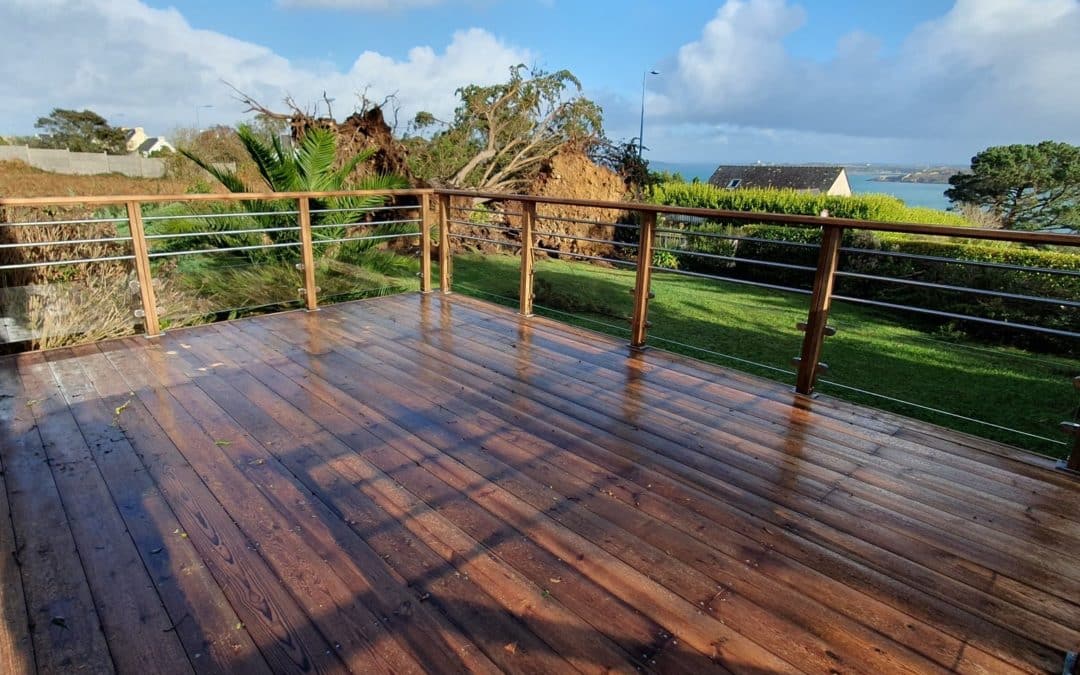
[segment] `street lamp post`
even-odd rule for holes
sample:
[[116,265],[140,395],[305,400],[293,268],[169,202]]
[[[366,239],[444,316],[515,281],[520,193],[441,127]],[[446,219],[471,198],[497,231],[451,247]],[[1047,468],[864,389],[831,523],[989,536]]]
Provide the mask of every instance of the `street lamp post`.
[[209,109],[213,108],[213,104],[204,104],[195,106],[196,126],[196,131],[197,133],[201,131],[200,110],[203,109]]
[[645,110],[645,101],[647,77],[649,75],[659,75],[660,73],[655,70],[643,72],[642,81],[641,106],[638,145],[638,151],[639,161],[642,157],[643,145],[643,134]]

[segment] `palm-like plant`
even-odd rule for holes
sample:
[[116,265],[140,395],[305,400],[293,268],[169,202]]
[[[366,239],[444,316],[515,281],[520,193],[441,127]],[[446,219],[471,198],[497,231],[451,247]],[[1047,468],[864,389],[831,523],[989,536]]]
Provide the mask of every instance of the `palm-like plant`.
[[[357,154],[338,164],[336,138],[330,130],[310,129],[294,149],[286,147],[274,136],[268,144],[247,125],[240,125],[237,135],[256,166],[264,182],[262,186],[250,186],[234,171],[213,164],[186,150],[180,151],[233,192],[320,192],[351,190],[383,191],[407,187],[405,179],[393,174],[374,174],[355,181],[349,180],[357,166],[370,159],[376,151],[368,150]],[[155,231],[173,234],[207,232],[206,237],[166,240],[176,243],[164,245],[163,250],[196,247],[214,249],[293,243],[300,239],[296,230],[282,229],[295,226],[295,216],[287,212],[293,204],[279,200],[255,200],[242,203],[240,211],[232,211],[219,207],[214,216],[235,213],[235,217],[196,218],[161,221]],[[336,242],[350,235],[350,231],[364,225],[361,219],[372,209],[386,204],[387,197],[379,195],[317,198],[311,200],[313,235],[320,255],[354,263],[375,241]],[[293,259],[299,254],[293,246],[233,252],[254,261]],[[364,234],[375,235],[402,233],[405,229],[401,225],[367,227]],[[266,230],[271,231],[233,234],[214,233]]]

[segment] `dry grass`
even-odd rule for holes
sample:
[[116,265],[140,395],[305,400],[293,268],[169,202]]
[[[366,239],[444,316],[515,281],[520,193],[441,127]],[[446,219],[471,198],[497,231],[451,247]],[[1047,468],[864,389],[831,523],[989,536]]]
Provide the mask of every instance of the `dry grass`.
[[[141,320],[136,318],[134,313],[141,305],[134,273],[125,270],[122,266],[114,264],[114,270],[107,274],[89,275],[77,281],[54,283],[20,288],[24,295],[21,321],[35,336],[30,346],[34,349],[46,349],[98,341],[143,332]],[[192,297],[167,279],[157,279],[154,284],[159,312],[165,317],[197,315],[206,311],[205,302]]]
[[[131,292],[132,271],[130,261],[108,262],[10,270],[0,275],[4,300],[1,315],[13,316],[34,335],[31,348],[50,348],[130,334],[139,329],[134,313],[139,297]],[[185,192],[189,184],[182,180],[133,178],[117,174],[82,176],[47,173],[20,162],[0,162],[0,196],[31,197],[84,195],[177,194]],[[111,257],[131,254],[129,242],[91,241],[72,245],[0,249],[0,264]],[[121,235],[116,223],[88,223],[78,224],[0,227],[0,242],[32,244],[51,241],[94,240]],[[8,208],[0,212],[0,224],[50,220],[75,220],[109,215],[107,209],[77,205],[68,207]],[[189,297],[166,281],[155,285],[161,310],[167,314],[186,315],[201,311],[201,301]]]
[[150,179],[129,177],[121,174],[81,175],[71,175],[46,172],[17,161],[1,161],[0,166],[0,196],[13,197],[38,197],[153,194],[183,194],[189,186],[189,182],[170,178]]

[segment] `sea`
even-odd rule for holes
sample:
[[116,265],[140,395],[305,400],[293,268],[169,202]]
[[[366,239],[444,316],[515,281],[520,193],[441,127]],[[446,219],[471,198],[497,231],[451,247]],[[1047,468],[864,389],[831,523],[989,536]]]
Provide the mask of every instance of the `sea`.
[[[951,204],[944,194],[949,185],[942,184],[892,182],[876,180],[880,173],[853,173],[849,168],[848,173],[849,181],[853,194],[885,194],[897,197],[910,206],[919,206],[942,210],[947,210]],[[714,165],[709,164],[650,161],[650,169],[678,172],[689,182],[695,177],[706,182],[715,169]]]

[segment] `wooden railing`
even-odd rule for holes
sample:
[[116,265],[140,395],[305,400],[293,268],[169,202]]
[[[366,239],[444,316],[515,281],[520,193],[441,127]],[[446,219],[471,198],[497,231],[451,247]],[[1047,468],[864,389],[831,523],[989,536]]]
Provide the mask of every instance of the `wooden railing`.
[[[632,213],[637,231],[636,255],[623,261],[634,266],[633,311],[630,320],[630,348],[643,349],[648,342],[650,300],[653,296],[651,282],[658,215],[694,216],[712,220],[747,223],[767,223],[819,229],[821,234],[806,320],[798,325],[804,332],[800,353],[793,359],[797,366],[796,392],[808,396],[814,393],[819,374],[826,367],[821,361],[823,343],[834,331],[828,324],[842,250],[841,243],[845,230],[929,235],[957,239],[1003,241],[1036,246],[1080,247],[1080,237],[1073,235],[866,221],[837,218],[674,207],[648,204],[584,200],[439,189],[417,189],[378,192],[270,193],[34,198],[0,198],[0,208],[125,205],[129,224],[133,265],[137,278],[146,334],[152,336],[161,333],[159,314],[153,286],[151,257],[143,222],[143,206],[150,203],[275,200],[295,200],[303,276],[303,305],[310,311],[319,307],[311,207],[312,199],[376,194],[416,200],[420,215],[419,248],[421,293],[433,291],[432,229],[438,230],[439,292],[452,292],[452,198],[466,204],[487,201],[512,202],[521,204],[520,253],[519,311],[524,317],[533,314],[537,205],[559,205]],[[1063,424],[1075,434],[1076,444],[1066,468],[1080,472],[1080,420]],[[1080,339],[1080,326],[1075,331],[1027,327],[1056,335]],[[992,320],[967,317],[971,320],[996,323]],[[973,289],[948,287],[958,291]]]

